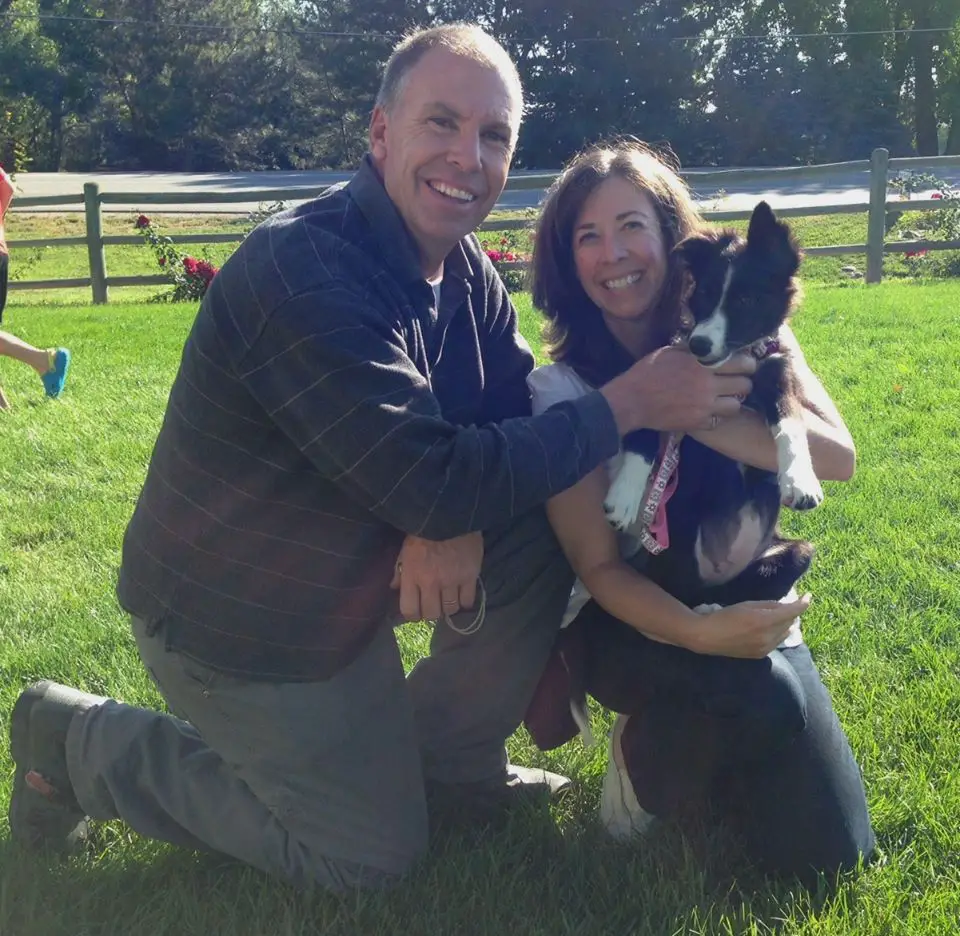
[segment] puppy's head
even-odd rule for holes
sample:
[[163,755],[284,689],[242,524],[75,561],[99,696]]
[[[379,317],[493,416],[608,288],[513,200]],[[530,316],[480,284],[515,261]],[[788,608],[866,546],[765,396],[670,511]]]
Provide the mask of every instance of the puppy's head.
[[704,364],[717,365],[737,351],[777,332],[792,310],[797,292],[795,277],[800,263],[800,251],[788,226],[777,219],[767,203],[761,201],[754,210],[745,240],[733,231],[706,232],[682,240],[676,248],[694,284],[687,302],[694,321],[688,339],[689,348]]

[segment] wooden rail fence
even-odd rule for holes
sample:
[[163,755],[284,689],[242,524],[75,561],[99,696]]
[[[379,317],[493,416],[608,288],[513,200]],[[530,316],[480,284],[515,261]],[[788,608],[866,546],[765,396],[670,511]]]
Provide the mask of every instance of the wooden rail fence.
[[[890,158],[887,149],[875,148],[869,160],[804,167],[692,170],[683,174],[688,182],[717,191],[728,190],[739,182],[763,182],[774,188],[790,180],[810,184],[840,169],[869,169],[869,202],[863,203],[817,205],[777,208],[778,216],[791,217],[868,212],[868,231],[866,244],[846,244],[804,248],[806,255],[867,254],[866,283],[881,282],[884,254],[928,250],[960,249],[960,241],[936,241],[920,240],[885,242],[885,220],[887,211],[938,210],[950,207],[950,201],[929,199],[888,199],[888,183],[890,171],[960,167],[960,157],[914,158]],[[101,192],[97,183],[85,183],[82,195],[20,197],[15,203],[18,210],[41,207],[84,205],[87,232],[84,237],[11,240],[9,248],[30,248],[87,245],[90,275],[82,278],[9,282],[10,289],[52,289],[90,286],[94,304],[107,303],[110,287],[169,284],[167,275],[108,276],[105,247],[143,243],[140,235],[103,235],[102,205],[131,205],[131,210],[167,204],[216,205],[235,203],[294,201],[310,198],[322,191],[303,188],[277,188],[249,191],[178,193],[119,193]],[[557,174],[521,172],[510,176],[506,190],[547,189]],[[177,236],[176,244],[240,242],[245,237],[242,233],[194,234]],[[751,210],[701,210],[705,219],[722,222],[749,218]],[[485,221],[478,230],[517,230],[527,226],[530,221],[515,220]],[[511,265],[523,267],[523,261]]]

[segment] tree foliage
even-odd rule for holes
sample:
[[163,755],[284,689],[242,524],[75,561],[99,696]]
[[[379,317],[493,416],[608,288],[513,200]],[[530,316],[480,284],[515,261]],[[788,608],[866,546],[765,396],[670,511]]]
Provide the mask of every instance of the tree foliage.
[[410,27],[457,20],[480,22],[505,44],[519,65],[529,105],[516,160],[521,167],[553,168],[590,140],[620,133],[668,143],[686,164],[790,164],[864,157],[879,144],[897,155],[937,153],[938,133],[951,153],[960,152],[960,11],[955,0],[702,0],[510,0],[172,0],[0,0],[0,161],[15,168],[41,170],[107,168],[205,171],[255,168],[354,167],[365,149],[367,124],[382,65],[396,39]]

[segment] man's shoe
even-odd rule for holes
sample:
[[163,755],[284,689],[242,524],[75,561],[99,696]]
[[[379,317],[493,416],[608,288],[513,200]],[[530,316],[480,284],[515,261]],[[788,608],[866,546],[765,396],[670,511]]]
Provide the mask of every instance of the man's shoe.
[[12,711],[10,732],[11,750],[15,771],[9,818],[12,838],[29,847],[68,850],[83,841],[87,832],[86,817],[73,792],[66,764],[66,736],[71,720],[76,713],[105,700],[46,680],[30,686],[21,694]]
[[505,772],[499,779],[462,783],[449,783],[427,780],[426,787],[428,808],[433,824],[474,825],[487,825],[505,819],[512,809],[524,803],[556,796],[572,786],[572,781],[567,777],[538,768],[531,768],[508,764]]
[[517,791],[518,789],[535,794],[545,793],[551,798],[571,788],[573,783],[568,777],[539,768],[531,768],[512,764],[508,764],[506,770],[507,774],[506,785],[508,791]]
[[71,357],[69,350],[62,347],[48,351],[50,365],[48,371],[41,376],[47,397],[55,398],[59,396],[63,389],[69,368]]
[[601,823],[610,835],[618,841],[625,841],[647,831],[655,817],[640,806],[624,759],[622,747],[622,735],[630,716],[621,714],[616,717],[610,735],[608,754],[608,765],[602,788],[600,808]]

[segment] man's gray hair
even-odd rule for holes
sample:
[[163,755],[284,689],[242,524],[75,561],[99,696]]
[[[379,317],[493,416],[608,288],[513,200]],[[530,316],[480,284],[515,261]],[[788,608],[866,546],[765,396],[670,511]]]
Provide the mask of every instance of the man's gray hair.
[[427,52],[435,48],[442,48],[458,55],[495,69],[502,77],[519,102],[521,114],[523,109],[523,97],[522,84],[516,66],[504,47],[493,37],[476,24],[457,22],[429,28],[419,29],[406,35],[394,48],[386,64],[375,104],[388,111],[395,105],[405,80],[410,71]]

